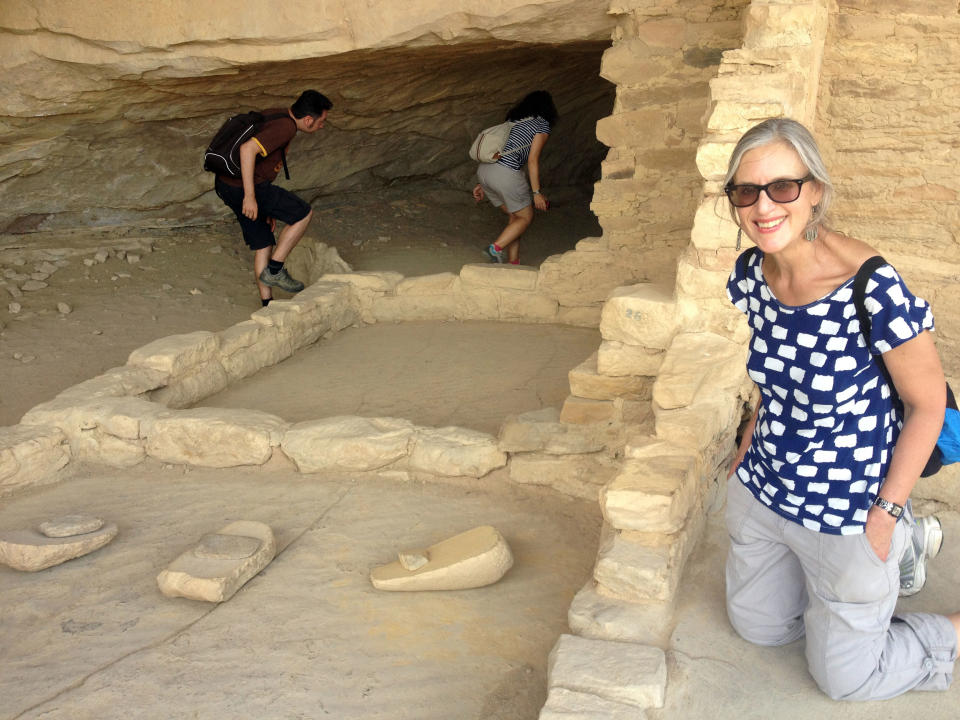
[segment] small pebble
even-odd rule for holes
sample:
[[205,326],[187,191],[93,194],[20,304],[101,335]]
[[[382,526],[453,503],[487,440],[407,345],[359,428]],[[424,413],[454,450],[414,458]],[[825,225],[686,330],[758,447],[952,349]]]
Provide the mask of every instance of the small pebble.
[[14,266],[23,266],[27,263],[26,262],[23,258],[18,258],[13,261]]
[[126,254],[126,259],[129,264],[136,264],[140,262],[141,258],[140,254],[131,253]]
[[173,286],[167,283],[163,283],[160,288],[165,291],[169,291],[169,290],[173,289]]
[[22,308],[21,304],[17,302],[12,302],[8,304],[8,310],[10,314],[16,314],[20,312]]
[[94,257],[95,263],[104,263],[108,259],[109,255],[109,251],[105,249],[100,249],[95,253]]
[[25,291],[34,291],[42,289],[48,287],[47,283],[37,280],[28,280],[23,284],[21,289]]
[[47,261],[42,262],[35,267],[36,272],[43,273],[47,274],[48,276],[54,273],[58,269],[57,266]]
[[201,290],[197,288],[193,288],[189,291],[191,295],[199,295],[203,294]]
[[98,329],[94,330],[92,332],[93,335],[102,335],[102,331]]
[[63,314],[68,314],[72,312],[72,307],[68,304],[64,302],[58,302],[57,307],[58,311]]
[[82,260],[85,266],[90,267],[97,263],[96,262],[96,261],[90,258],[86,258]]
[[215,245],[210,248],[208,252],[214,254],[218,254],[222,253],[223,249],[220,245]]
[[35,272],[30,275],[31,279],[38,281],[43,281],[47,280],[50,276],[50,274],[42,272]]

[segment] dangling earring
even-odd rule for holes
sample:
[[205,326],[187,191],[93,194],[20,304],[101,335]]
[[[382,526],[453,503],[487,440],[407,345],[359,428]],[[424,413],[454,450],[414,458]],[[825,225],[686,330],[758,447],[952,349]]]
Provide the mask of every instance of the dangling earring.
[[737,236],[735,250],[739,251],[741,247],[742,230],[743,229],[738,227],[738,231]]
[[[818,234],[818,223],[806,228],[804,235],[805,239],[809,242],[813,242],[816,238]],[[812,207],[812,213],[811,218],[816,217],[819,207],[817,204]]]

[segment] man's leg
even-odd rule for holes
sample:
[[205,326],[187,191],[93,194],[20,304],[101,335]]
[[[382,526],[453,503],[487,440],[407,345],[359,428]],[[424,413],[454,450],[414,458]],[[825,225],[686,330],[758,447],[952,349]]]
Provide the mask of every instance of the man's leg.
[[284,263],[289,254],[302,238],[312,218],[312,209],[306,216],[292,225],[286,225],[281,232],[276,245],[269,259]]
[[255,251],[254,260],[255,278],[261,300],[266,301],[272,300],[272,289],[260,281],[260,276],[266,267],[273,251],[275,246],[268,246]]

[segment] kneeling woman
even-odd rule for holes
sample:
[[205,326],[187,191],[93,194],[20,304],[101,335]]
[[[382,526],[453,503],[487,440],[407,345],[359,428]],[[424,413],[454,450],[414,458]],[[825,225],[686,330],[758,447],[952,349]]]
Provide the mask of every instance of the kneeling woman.
[[[866,286],[864,305],[872,317],[867,336],[859,322],[851,285],[860,266],[876,252],[864,243],[830,229],[824,222],[834,190],[813,137],[800,123],[775,118],[748,130],[732,152],[725,187],[736,223],[757,247],[739,260],[726,288],[734,305],[748,316],[752,332],[747,369],[762,398],[742,441],[728,485],[727,520],[731,543],[726,570],[728,615],[737,633],[753,643],[775,647],[805,637],[808,669],[822,690],[836,699],[871,700],[893,697],[912,689],[943,690],[950,684],[957,652],[960,613],[946,615],[918,612],[894,613],[905,563],[913,577],[906,589],[912,594],[923,582],[927,560],[938,552],[943,534],[936,518],[913,518],[908,497],[933,449],[944,417],[945,381],[931,333],[934,321],[928,303],[912,295],[894,268],[887,264],[874,270]],[[894,387],[888,386],[874,356],[882,355]]]
[[[506,120],[515,122],[499,159],[493,163],[480,163],[477,174],[480,182],[474,188],[473,195],[477,203],[485,198],[508,215],[507,225],[487,251],[495,262],[504,262],[504,250],[511,264],[519,264],[519,239],[533,221],[533,207],[544,212],[549,203],[541,191],[539,160],[541,152],[557,119],[558,114],[549,91],[538,90],[530,93],[507,113]],[[522,171],[525,164],[529,175],[529,184]]]

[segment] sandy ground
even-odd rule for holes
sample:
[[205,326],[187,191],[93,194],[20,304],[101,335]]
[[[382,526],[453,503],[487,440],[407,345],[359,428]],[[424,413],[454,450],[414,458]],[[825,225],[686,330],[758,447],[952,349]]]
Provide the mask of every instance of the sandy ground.
[[[301,476],[289,469],[183,470],[148,462],[128,470],[89,468],[70,481],[24,493],[0,508],[0,528],[30,527],[45,518],[75,512],[94,513],[119,524],[120,534],[110,545],[90,555],[38,573],[22,573],[0,566],[0,718],[117,718],[323,718],[404,720],[494,718],[501,720],[534,720],[546,696],[546,655],[566,625],[566,608],[591,571],[598,540],[598,508],[548,492],[513,487],[500,473],[472,483],[423,485],[372,478]],[[394,593],[375,591],[367,578],[371,568],[394,560],[398,550],[422,547],[481,524],[493,524],[509,540],[516,564],[499,583],[485,588],[450,592]],[[160,595],[155,578],[161,569],[205,535],[238,518],[269,523],[278,538],[279,556],[229,600],[219,605]]]

